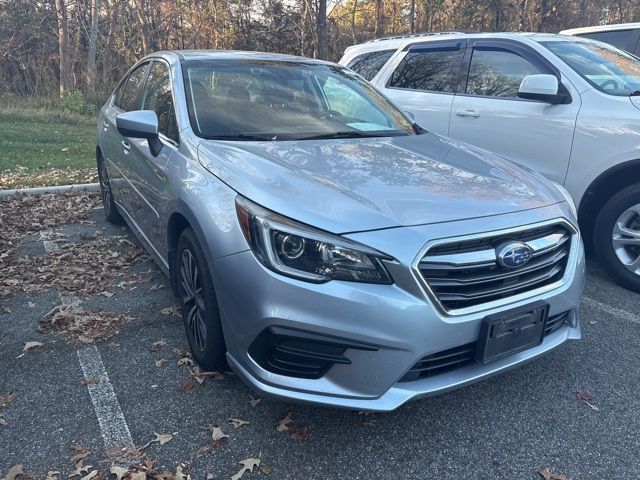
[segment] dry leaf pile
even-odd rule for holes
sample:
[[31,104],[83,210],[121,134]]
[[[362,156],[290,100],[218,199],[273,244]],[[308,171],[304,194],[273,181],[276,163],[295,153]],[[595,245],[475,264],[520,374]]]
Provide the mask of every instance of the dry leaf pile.
[[45,315],[45,319],[38,321],[38,330],[42,332],[58,332],[64,334],[69,335],[71,339],[84,343],[91,343],[96,340],[100,339],[107,338],[118,333],[121,326],[130,321],[131,318],[123,314],[108,312],[100,310],[85,310],[74,305],[59,305]]
[[[0,267],[4,256],[8,256],[9,251],[16,247],[24,236],[44,230],[71,223],[79,223],[86,220],[89,214],[99,203],[99,194],[95,192],[84,192],[80,191],[38,195],[13,195],[0,197],[0,223],[3,227],[0,231]],[[2,178],[0,173],[0,184],[2,184]]]
[[23,167],[18,167],[11,170],[0,172],[0,189],[9,189],[29,187],[37,187],[54,185],[94,183],[98,181],[96,168],[86,169],[48,169],[44,171],[33,172]]
[[67,244],[36,258],[29,256],[0,260],[0,298],[19,292],[39,292],[54,287],[66,292],[81,296],[99,294],[112,287],[113,281],[129,267],[146,256],[140,247],[132,247],[130,242],[122,237],[99,237],[86,242]]

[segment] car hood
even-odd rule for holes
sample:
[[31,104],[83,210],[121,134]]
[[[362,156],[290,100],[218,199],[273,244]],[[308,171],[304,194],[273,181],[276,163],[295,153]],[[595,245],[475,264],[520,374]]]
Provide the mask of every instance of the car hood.
[[558,191],[540,175],[528,172],[492,153],[439,135],[428,133],[408,136],[330,140],[240,142],[202,141],[198,147],[199,160],[204,167],[242,195],[267,208],[296,220],[336,233],[343,233],[450,221],[503,214],[546,206],[563,200]]

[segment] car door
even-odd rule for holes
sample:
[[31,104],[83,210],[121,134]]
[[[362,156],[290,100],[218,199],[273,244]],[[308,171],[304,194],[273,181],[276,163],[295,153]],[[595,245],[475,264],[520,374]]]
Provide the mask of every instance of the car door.
[[[580,97],[566,79],[562,78],[557,70],[534,50],[517,42],[496,40],[470,40],[465,57],[465,75],[459,91],[453,101],[449,133],[451,137],[492,151],[538,171],[553,180],[563,184],[568,167],[577,115],[580,107]],[[517,94],[522,78],[532,74],[552,74],[558,76],[571,94],[570,103],[554,105],[543,102],[520,99]]]
[[141,201],[132,182],[131,169],[137,160],[133,157],[139,156],[139,148],[132,149],[133,145],[146,144],[146,140],[126,138],[118,132],[116,125],[116,117],[121,113],[140,109],[142,97],[142,89],[151,62],[144,62],[132,70],[121,84],[112,103],[104,112],[103,131],[101,147],[106,161],[111,185],[115,200],[130,218],[134,220],[135,212],[140,209]]
[[134,213],[135,219],[147,240],[159,254],[163,255],[166,250],[166,232],[168,204],[170,200],[169,184],[167,178],[166,171],[171,158],[177,151],[179,139],[169,66],[162,60],[155,60],[151,65],[142,96],[142,109],[154,111],[157,115],[159,138],[163,145],[158,156],[153,156],[146,140],[132,142],[131,151],[136,150],[135,157],[136,161],[130,167],[131,182],[136,186],[136,190],[142,201],[139,209]]
[[448,41],[431,41],[410,45],[387,66],[373,84],[378,88],[404,111],[412,114],[416,122],[425,129],[444,135],[448,134],[450,114],[463,60],[465,40],[450,40]]

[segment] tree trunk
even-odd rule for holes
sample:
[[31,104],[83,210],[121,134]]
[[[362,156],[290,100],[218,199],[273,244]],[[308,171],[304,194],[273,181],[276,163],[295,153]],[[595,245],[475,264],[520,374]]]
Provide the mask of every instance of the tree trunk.
[[375,0],[375,24],[374,37],[378,37],[384,34],[384,17],[383,10],[384,6],[383,4],[383,0]]
[[325,60],[328,58],[327,22],[327,0],[318,0],[318,9],[316,21],[318,50],[317,54],[318,58]]
[[59,62],[60,77],[59,78],[59,94],[62,97],[71,90],[71,74],[70,51],[69,45],[68,16],[65,0],[55,0],[56,15],[58,28]]
[[356,14],[357,10],[358,0],[353,0],[353,5],[351,13],[351,28],[352,42],[353,44],[357,44],[356,26]]
[[150,53],[151,49],[151,42],[150,38],[149,25],[146,14],[146,4],[145,0],[135,0],[134,2],[136,17],[140,30],[141,40],[143,55]]
[[527,16],[528,4],[528,0],[521,0],[520,2],[519,23],[518,27],[518,31],[525,31],[527,28]]
[[87,69],[87,93],[91,96],[95,95],[96,85],[96,59],[97,39],[99,15],[99,0],[92,0],[92,9],[88,48]]
[[409,19],[410,32],[411,34],[415,33],[416,22],[415,20],[416,4],[416,0],[411,0],[410,6]]

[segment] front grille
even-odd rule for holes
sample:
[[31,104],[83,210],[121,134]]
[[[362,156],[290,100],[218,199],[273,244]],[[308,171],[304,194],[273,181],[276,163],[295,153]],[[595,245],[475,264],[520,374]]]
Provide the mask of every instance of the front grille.
[[[431,247],[419,263],[419,270],[425,281],[445,310],[456,310],[479,305],[537,289],[555,282],[562,278],[565,272],[570,250],[572,233],[564,225],[552,225],[518,232],[447,243]],[[496,248],[511,241],[519,241],[529,246],[532,252],[532,258],[522,266],[513,268],[504,267],[498,263]]]
[[[477,342],[472,342],[467,344],[432,354],[424,357],[417,362],[404,376],[400,381],[406,382],[434,376],[440,374],[446,373],[471,364],[475,362],[475,355],[477,346]],[[567,311],[547,318],[545,325],[544,335],[545,337],[558,330],[564,325],[571,311]]]

